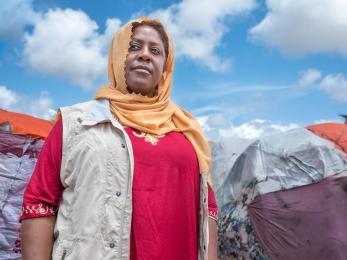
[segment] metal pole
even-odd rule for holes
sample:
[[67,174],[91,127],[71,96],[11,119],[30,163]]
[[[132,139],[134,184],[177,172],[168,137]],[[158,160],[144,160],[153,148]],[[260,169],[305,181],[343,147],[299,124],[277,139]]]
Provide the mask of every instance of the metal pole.
[[344,124],[347,124],[347,114],[341,114],[340,116],[344,118],[345,120]]

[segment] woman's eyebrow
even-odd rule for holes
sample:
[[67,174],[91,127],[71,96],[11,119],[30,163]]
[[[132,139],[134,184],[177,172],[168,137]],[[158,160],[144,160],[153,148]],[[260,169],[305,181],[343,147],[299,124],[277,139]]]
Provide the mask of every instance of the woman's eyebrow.
[[[160,42],[150,41],[149,42],[152,47],[153,45],[156,46],[160,46],[161,45]],[[132,38],[131,42],[132,41],[135,41],[141,43],[141,44],[145,41],[138,38]]]

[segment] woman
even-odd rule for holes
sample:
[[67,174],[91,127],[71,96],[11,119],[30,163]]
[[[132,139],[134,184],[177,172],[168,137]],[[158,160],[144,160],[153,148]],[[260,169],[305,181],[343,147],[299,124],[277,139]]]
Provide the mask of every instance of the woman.
[[216,206],[213,193],[207,184],[207,176],[210,166],[210,150],[197,122],[191,115],[170,101],[174,57],[172,45],[160,21],[143,18],[129,22],[114,35],[109,54],[109,73],[110,85],[100,89],[96,95],[95,100],[61,109],[61,117],[47,139],[32,177],[24,195],[22,214],[22,243],[23,259],[60,259],[208,259],[216,259]]

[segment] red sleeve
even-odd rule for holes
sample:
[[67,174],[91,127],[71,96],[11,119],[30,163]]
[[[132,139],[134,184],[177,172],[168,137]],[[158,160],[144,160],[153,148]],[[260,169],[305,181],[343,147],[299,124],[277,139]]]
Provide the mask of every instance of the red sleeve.
[[209,217],[215,220],[216,221],[218,221],[218,208],[214,192],[212,188],[211,188],[209,184],[208,185],[208,205]]
[[62,156],[62,138],[63,130],[62,121],[60,118],[52,129],[43,146],[38,160],[31,178],[26,188],[23,199],[23,204],[20,219],[20,221],[24,219],[36,217],[43,217],[55,215],[59,205],[63,188],[60,178],[60,171]]

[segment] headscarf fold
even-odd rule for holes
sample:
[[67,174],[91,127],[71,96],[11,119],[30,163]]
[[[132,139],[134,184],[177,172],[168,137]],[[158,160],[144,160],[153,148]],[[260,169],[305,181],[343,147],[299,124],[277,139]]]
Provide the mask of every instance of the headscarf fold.
[[169,51],[164,70],[160,81],[158,85],[157,94],[153,97],[147,97],[140,94],[130,93],[127,90],[125,75],[125,61],[128,54],[129,44],[131,40],[133,23],[137,22],[139,23],[147,21],[162,24],[158,19],[151,20],[146,17],[142,18],[130,21],[116,32],[114,36],[109,50],[108,67],[108,76],[110,81],[110,85],[102,86],[95,95],[95,99],[103,99],[105,98],[110,100],[110,109],[112,113],[121,123],[124,127],[131,127],[143,132],[155,135],[163,135],[173,131],[182,132],[194,147],[198,160],[201,174],[208,174],[210,169],[211,162],[211,158],[209,145],[203,134],[199,124],[195,118],[185,110],[179,107],[170,100],[174,62],[172,39],[168,35],[169,41]]

